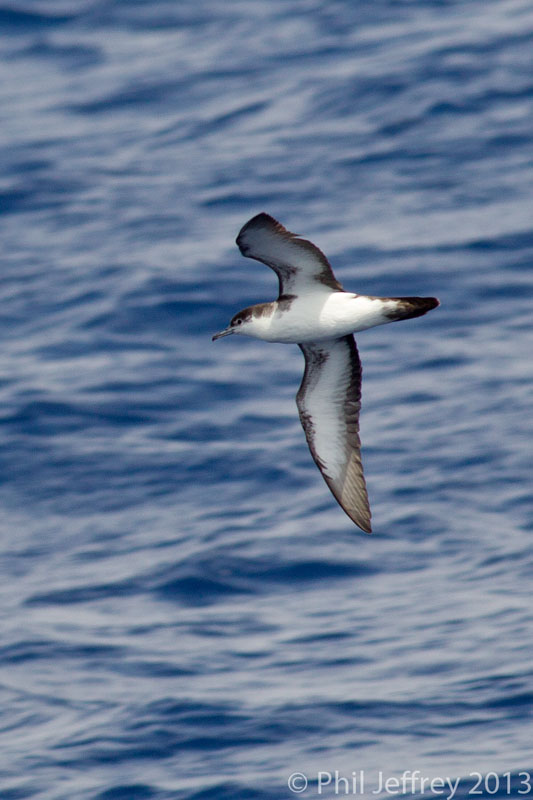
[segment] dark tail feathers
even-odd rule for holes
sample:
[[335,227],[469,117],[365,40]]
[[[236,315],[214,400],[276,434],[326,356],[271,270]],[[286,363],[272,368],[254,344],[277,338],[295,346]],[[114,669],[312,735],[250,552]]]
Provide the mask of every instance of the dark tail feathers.
[[408,319],[421,316],[440,305],[439,299],[431,297],[397,297],[388,299],[398,301],[398,306],[387,312],[387,316],[393,321]]

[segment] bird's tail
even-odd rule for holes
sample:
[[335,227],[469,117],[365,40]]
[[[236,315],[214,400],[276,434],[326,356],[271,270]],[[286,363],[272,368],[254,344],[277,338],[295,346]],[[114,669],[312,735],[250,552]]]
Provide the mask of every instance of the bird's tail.
[[386,314],[392,321],[408,319],[421,316],[440,305],[439,299],[431,297],[397,297],[393,298],[387,298],[387,300],[394,301],[395,305],[391,308],[387,310]]

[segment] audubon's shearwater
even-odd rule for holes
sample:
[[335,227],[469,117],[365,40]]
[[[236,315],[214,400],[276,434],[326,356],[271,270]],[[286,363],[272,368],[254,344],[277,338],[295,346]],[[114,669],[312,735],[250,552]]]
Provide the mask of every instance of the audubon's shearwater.
[[279,282],[279,295],[276,301],[251,306],[236,314],[226,329],[214,335],[213,340],[234,333],[273,342],[298,344],[305,356],[305,371],[296,399],[300,418],[312,456],[336,500],[356,525],[366,532],[371,533],[371,517],[360,452],[359,423],[362,369],[353,333],[391,322],[421,316],[440,304],[434,297],[372,297],[345,291],[336,279],[325,255],[312,243],[287,230],[270,215],[261,212],[243,226],[236,241],[243,256],[261,261],[276,272]]

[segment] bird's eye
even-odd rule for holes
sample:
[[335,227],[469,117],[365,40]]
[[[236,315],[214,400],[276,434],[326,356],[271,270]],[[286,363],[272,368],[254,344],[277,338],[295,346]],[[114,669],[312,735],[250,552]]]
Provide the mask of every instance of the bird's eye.
[[241,325],[243,320],[241,319],[243,318],[238,318],[235,322],[236,325]]

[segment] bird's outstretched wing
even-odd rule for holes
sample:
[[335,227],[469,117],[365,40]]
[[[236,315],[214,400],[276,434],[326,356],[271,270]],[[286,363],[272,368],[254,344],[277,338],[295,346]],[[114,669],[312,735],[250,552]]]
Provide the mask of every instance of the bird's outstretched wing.
[[361,365],[356,345],[352,334],[338,339],[320,342],[300,344],[305,357],[305,370],[303,379],[296,398],[300,417],[311,453],[333,495],[350,518],[365,532],[371,533],[371,516],[360,453],[359,416],[361,401]]
[[242,255],[261,261],[270,267],[277,273],[279,281],[279,296],[284,296],[302,293],[307,288],[312,288],[316,291],[319,287],[324,291],[343,291],[341,284],[336,280],[327,258],[314,244],[286,230],[284,226],[266,213],[260,213],[247,222],[242,228],[236,240]]

